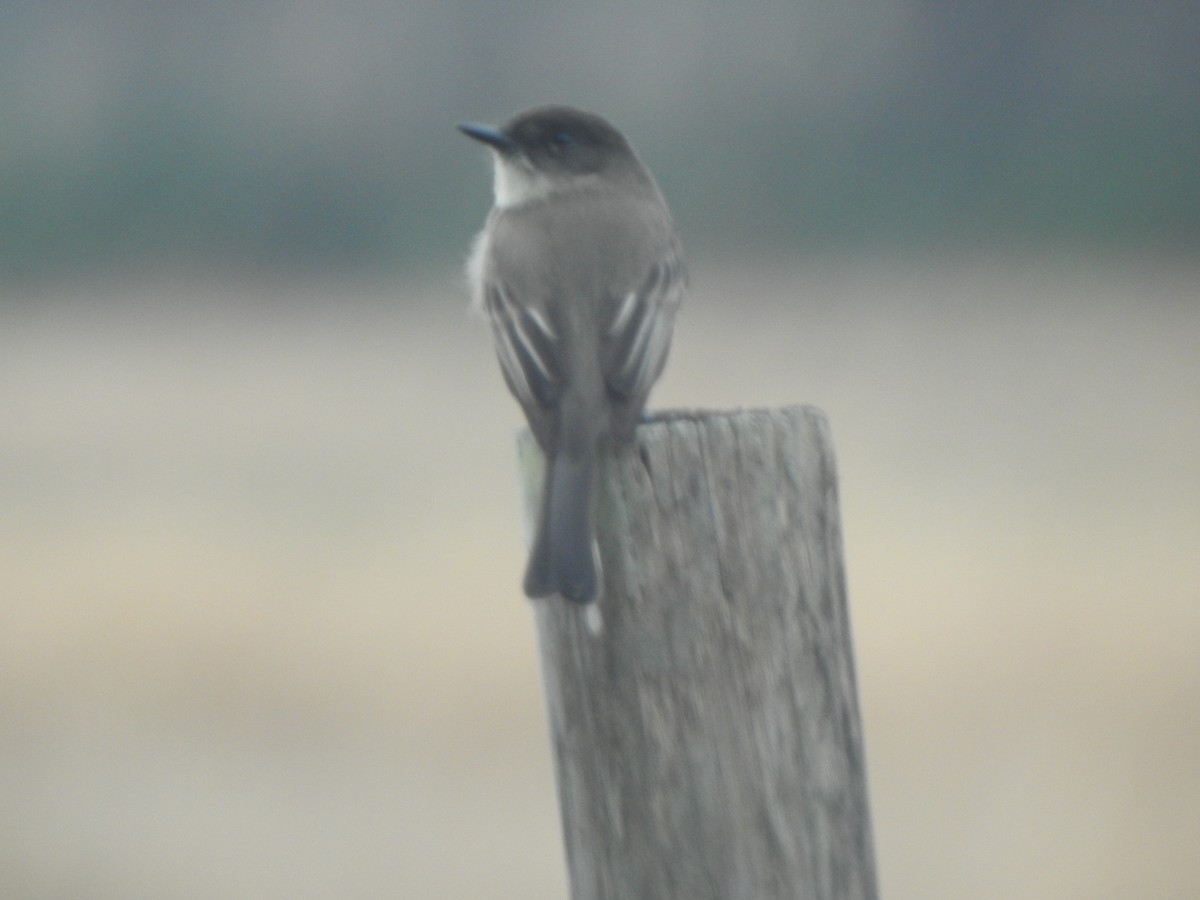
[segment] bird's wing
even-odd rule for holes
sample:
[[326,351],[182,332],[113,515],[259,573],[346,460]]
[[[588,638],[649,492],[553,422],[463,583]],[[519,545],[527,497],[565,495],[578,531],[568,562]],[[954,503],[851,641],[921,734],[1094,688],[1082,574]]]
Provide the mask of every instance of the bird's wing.
[[542,439],[548,416],[560,396],[563,382],[561,355],[558,336],[553,326],[537,308],[518,302],[503,282],[489,278],[484,287],[484,303],[493,331],[496,351],[506,383],[525,411],[536,434]]
[[678,247],[673,241],[651,266],[638,286],[612,304],[610,317],[605,324],[602,340],[602,364],[609,396],[617,405],[626,404],[635,407],[631,413],[636,419],[652,386],[664,367],[672,333],[675,315],[682,299],[686,283],[686,275]]

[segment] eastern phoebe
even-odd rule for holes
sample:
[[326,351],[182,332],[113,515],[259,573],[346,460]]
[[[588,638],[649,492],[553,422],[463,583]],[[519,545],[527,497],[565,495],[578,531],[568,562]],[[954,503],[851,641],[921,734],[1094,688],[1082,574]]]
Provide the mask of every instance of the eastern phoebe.
[[494,159],[494,205],[475,243],[467,268],[474,303],[488,313],[505,382],[521,405],[547,461],[541,514],[524,581],[524,591],[531,599],[557,594],[583,604],[596,598],[599,581],[594,543],[593,486],[597,447],[630,442],[652,386],[665,365],[675,316],[686,285],[681,250],[668,208],[654,180],[620,132],[601,117],[566,106],[545,106],[522,112],[500,127],[462,123],[460,130],[488,147]]

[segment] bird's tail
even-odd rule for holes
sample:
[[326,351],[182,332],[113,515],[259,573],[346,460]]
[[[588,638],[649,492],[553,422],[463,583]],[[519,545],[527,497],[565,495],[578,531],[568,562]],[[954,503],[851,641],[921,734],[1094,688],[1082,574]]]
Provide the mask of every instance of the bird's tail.
[[537,598],[558,594],[571,601],[585,604],[595,599],[598,591],[597,561],[594,554],[594,533],[592,501],[594,453],[590,450],[575,456],[561,451],[548,460],[539,522],[524,581],[526,596]]

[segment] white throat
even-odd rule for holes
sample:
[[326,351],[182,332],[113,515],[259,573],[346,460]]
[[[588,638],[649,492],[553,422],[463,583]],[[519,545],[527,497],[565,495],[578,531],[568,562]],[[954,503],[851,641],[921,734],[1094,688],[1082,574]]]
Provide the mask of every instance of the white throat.
[[529,167],[525,160],[519,157],[510,159],[494,154],[494,203],[497,208],[511,208],[546,196],[552,192],[553,186],[550,179]]

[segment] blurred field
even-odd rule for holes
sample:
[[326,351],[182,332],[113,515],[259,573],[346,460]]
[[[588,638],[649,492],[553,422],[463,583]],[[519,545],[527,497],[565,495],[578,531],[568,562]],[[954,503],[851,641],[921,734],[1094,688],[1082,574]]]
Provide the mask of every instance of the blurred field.
[[[565,885],[530,611],[517,589],[523,564],[513,446],[518,414],[502,387],[484,325],[468,316],[452,274],[428,285],[175,283],[152,278],[7,295],[0,313],[0,896],[7,898],[563,898]],[[1200,897],[1200,282],[1200,263],[1175,257],[820,261],[787,267],[696,262],[693,290],[655,406],[725,407],[814,403],[829,412],[837,448],[882,891],[890,899]]]

